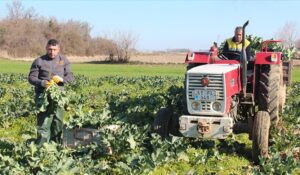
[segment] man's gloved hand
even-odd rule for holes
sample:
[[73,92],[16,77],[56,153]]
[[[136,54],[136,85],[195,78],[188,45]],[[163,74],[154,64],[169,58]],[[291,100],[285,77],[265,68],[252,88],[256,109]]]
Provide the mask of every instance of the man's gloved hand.
[[47,89],[56,83],[52,80],[48,81],[49,80],[42,80],[41,82],[41,86],[45,87]]
[[57,75],[54,75],[52,78],[52,79],[56,84],[62,82],[63,82],[63,78]]

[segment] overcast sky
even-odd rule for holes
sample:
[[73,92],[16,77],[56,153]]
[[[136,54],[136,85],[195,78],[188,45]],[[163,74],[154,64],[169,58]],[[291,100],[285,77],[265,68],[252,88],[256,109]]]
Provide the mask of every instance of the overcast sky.
[[[242,25],[245,21],[249,20],[250,22],[246,30],[247,34],[251,34],[263,37],[265,39],[270,39],[288,22],[297,24],[298,28],[300,24],[300,1],[296,0],[243,0],[176,0],[139,0],[102,0],[40,0],[23,0],[22,3],[26,9],[33,8],[38,15],[45,17],[55,17],[60,21],[65,21],[71,19],[89,23],[92,28],[91,36],[103,36],[118,31],[131,32],[138,36],[137,49],[144,51],[184,48],[193,50],[206,49],[216,40],[219,44],[229,37],[233,36],[233,31],[236,26]],[[7,15],[7,4],[11,4],[12,0],[0,0],[0,17],[3,18]]]

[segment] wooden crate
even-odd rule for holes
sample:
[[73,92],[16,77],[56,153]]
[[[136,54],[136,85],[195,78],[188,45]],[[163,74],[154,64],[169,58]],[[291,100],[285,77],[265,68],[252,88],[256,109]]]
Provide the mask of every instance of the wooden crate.
[[74,128],[72,129],[66,129],[64,130],[63,141],[64,146],[73,148],[82,145],[87,145],[93,142],[95,142],[99,143],[100,141],[100,137],[99,130],[90,128]]
[[293,60],[289,60],[291,61],[283,61],[282,67],[283,71],[283,80],[284,84],[287,84],[285,85],[290,86],[292,81],[292,78],[291,73],[292,75]]

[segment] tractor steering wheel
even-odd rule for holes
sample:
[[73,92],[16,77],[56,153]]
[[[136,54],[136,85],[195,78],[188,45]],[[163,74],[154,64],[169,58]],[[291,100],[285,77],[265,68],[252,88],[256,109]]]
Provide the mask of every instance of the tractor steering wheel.
[[[222,51],[219,56],[221,58],[219,59],[226,60],[235,60],[236,57],[240,57],[239,58],[241,57],[241,52],[235,51]],[[229,58],[226,56],[224,55],[228,55],[233,57],[235,58]]]

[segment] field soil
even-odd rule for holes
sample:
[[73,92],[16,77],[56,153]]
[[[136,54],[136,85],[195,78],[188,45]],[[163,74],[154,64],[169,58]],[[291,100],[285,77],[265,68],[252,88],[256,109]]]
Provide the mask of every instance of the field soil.
[[293,65],[296,66],[300,66],[300,59],[298,58],[299,59],[294,59],[293,61]]
[[[180,63],[184,63],[186,55],[186,53],[138,53],[133,55],[132,55],[130,59],[130,62],[135,63],[133,62],[148,63],[173,63],[177,64]],[[68,59],[73,63],[93,62],[103,62],[107,60],[107,56],[103,55],[99,55],[99,56],[90,57],[80,56],[67,56]],[[34,57],[30,58],[28,57],[26,58],[8,58],[12,60],[32,61],[36,58]]]
[[[186,53],[170,53],[164,52],[162,53],[137,53],[132,55],[130,59],[131,64],[132,63],[137,63],[137,62],[141,63],[162,64],[170,63],[177,64],[184,63],[185,61]],[[97,56],[90,57],[84,56],[67,56],[68,59],[73,63],[81,63],[92,62],[90,63],[97,62],[103,62],[107,61],[107,56],[105,55],[101,55]],[[32,61],[36,58],[35,57],[17,58],[10,58],[6,56],[6,58],[13,60]],[[293,60],[293,65],[296,66],[300,66],[300,58],[298,58]]]

